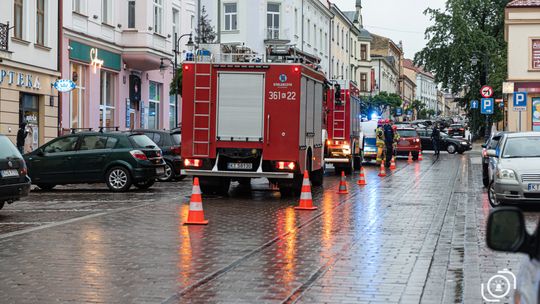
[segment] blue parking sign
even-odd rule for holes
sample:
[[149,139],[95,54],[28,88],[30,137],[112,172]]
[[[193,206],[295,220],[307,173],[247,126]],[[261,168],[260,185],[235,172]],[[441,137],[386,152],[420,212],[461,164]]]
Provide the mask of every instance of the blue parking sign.
[[514,92],[513,99],[513,101],[514,107],[519,108],[526,108],[527,106],[527,93],[525,92]]
[[481,114],[490,115],[492,115],[494,112],[494,99],[492,98],[483,98],[481,104]]
[[479,104],[479,101],[477,100],[473,100],[472,99],[470,108],[473,109],[477,109]]

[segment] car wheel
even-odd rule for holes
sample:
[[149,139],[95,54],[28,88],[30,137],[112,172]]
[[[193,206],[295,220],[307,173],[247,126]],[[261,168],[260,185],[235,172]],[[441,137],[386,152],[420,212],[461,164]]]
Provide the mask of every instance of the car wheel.
[[232,181],[228,178],[205,178],[201,177],[199,178],[200,182],[200,187],[203,194],[211,194],[227,196],[230,186],[230,181]]
[[494,208],[501,206],[503,204],[496,198],[494,186],[494,182],[493,181],[489,184],[488,191],[488,197],[490,205]]
[[123,192],[128,191],[132,184],[130,173],[125,167],[113,167],[107,172],[106,177],[106,183],[110,190],[114,192]]
[[311,181],[314,187],[315,186],[322,186],[323,184],[324,174],[324,170],[322,167],[321,169],[314,171],[311,174]]
[[37,185],[41,190],[48,191],[52,190],[56,185],[54,184],[37,184]]
[[447,152],[451,154],[455,154],[457,151],[457,147],[453,144],[449,144],[447,147]]
[[188,176],[186,175],[180,175],[176,177],[176,180],[179,181],[183,180]]
[[166,182],[170,181],[174,178],[174,174],[173,169],[170,163],[169,162],[165,162],[165,174],[156,178],[161,182]]
[[146,180],[148,181],[139,182],[135,182],[134,185],[139,189],[144,190],[149,189],[153,184],[154,186],[155,181],[153,180]]

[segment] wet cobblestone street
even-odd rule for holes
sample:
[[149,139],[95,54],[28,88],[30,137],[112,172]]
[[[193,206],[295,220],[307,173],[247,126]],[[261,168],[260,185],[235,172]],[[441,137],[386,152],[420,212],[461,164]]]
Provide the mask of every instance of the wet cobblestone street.
[[[472,153],[463,155],[442,155],[437,162],[428,153],[423,161],[410,164],[400,158],[397,169],[384,178],[377,177],[378,167],[366,164],[368,186],[361,188],[356,185],[357,176],[347,178],[349,195],[337,195],[339,179],[329,171],[323,188],[314,188],[313,195],[317,211],[298,211],[293,208],[297,203],[296,198],[282,198],[262,180],[253,181],[252,189],[233,184],[229,197],[205,196],[203,202],[207,226],[182,226],[187,215],[191,185],[187,179],[178,183],[160,183],[148,191],[133,190],[124,194],[110,194],[103,185],[84,185],[60,187],[52,192],[33,191],[30,196],[0,210],[0,288],[4,303],[347,303],[482,303],[480,285],[504,267],[516,272],[523,255],[495,253],[485,246],[486,219],[490,209],[486,193],[482,186],[479,155]],[[532,227],[539,220],[535,212],[526,212],[527,224]]]

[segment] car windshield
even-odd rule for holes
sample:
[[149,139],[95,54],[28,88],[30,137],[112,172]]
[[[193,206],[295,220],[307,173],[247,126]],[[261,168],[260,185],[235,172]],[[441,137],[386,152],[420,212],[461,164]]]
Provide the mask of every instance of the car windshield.
[[536,136],[532,137],[520,137],[510,138],[506,141],[503,153],[503,158],[519,158],[536,157],[540,157],[540,136]]
[[3,136],[0,136],[0,159],[15,158],[22,158],[21,154],[19,152],[16,148],[8,138]]
[[147,136],[143,134],[137,134],[130,136],[136,148],[154,148],[158,146]]
[[398,130],[398,135],[399,133],[400,137],[417,137],[418,135],[416,130]]
[[181,134],[179,133],[174,133],[176,134],[172,134],[172,138],[174,146],[175,145],[180,145],[181,143]]

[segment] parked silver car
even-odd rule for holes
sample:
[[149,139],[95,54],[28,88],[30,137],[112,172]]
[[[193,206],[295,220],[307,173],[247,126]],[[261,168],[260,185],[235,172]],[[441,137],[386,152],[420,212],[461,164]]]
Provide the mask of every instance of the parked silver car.
[[509,203],[540,203],[540,132],[524,132],[520,133],[512,133],[504,134],[496,150],[491,149],[487,151],[487,156],[490,156],[488,169],[489,173],[490,181],[488,188],[488,195],[490,204],[494,207]]

